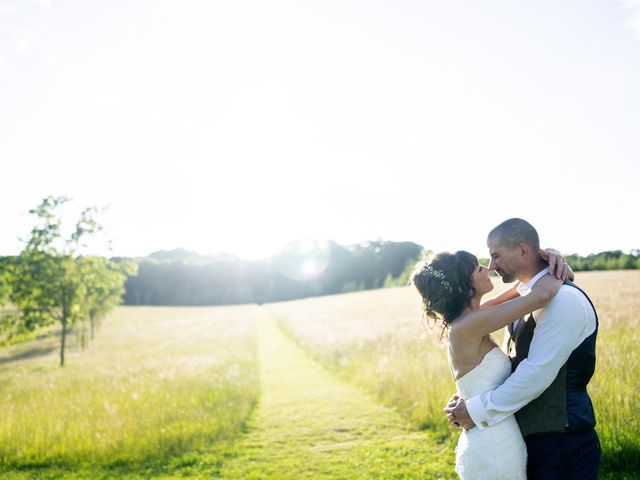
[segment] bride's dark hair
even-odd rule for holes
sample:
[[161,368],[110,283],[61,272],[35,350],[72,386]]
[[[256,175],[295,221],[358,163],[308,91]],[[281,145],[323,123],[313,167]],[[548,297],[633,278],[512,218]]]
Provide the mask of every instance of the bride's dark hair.
[[442,323],[441,339],[445,334],[446,328],[461,315],[462,311],[469,306],[476,292],[472,284],[472,273],[478,265],[478,259],[472,254],[465,251],[458,251],[453,254],[448,252],[440,252],[430,260],[426,259],[417,263],[411,276],[410,283],[414,285],[422,297],[423,312],[428,322],[433,325]]

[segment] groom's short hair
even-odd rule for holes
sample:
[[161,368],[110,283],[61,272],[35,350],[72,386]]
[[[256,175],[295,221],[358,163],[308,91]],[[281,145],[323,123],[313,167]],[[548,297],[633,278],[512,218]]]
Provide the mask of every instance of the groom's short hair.
[[514,249],[518,244],[523,243],[538,251],[539,247],[539,237],[537,232],[533,226],[525,220],[518,218],[511,218],[506,220],[491,230],[488,235],[488,238],[499,238],[499,245]]

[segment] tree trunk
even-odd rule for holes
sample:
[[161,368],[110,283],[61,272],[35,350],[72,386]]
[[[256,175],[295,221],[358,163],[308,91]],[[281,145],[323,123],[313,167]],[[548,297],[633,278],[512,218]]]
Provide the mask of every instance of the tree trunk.
[[65,344],[67,329],[67,322],[66,317],[62,319],[62,330],[61,339],[60,360],[60,367],[64,367],[64,362]]
[[87,330],[86,325],[86,321],[85,319],[82,323],[81,330],[81,346],[82,350],[85,350],[86,346],[86,341],[87,333],[86,335]]

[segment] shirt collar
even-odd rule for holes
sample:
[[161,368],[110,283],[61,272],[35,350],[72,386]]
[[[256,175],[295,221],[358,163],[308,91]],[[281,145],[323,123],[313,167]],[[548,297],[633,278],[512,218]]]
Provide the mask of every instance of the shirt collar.
[[549,269],[550,268],[546,267],[529,280],[528,284],[520,284],[517,288],[518,293],[522,296],[527,295],[531,290],[535,283],[546,274],[549,273]]

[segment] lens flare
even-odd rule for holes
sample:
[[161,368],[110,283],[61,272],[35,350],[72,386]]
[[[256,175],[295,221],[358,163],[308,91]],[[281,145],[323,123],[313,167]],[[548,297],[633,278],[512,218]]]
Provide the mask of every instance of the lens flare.
[[300,281],[310,281],[319,277],[327,268],[330,258],[330,250],[327,242],[321,241],[314,239],[303,239],[290,242],[277,257],[274,263],[275,268],[283,275],[293,280]]

